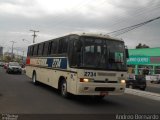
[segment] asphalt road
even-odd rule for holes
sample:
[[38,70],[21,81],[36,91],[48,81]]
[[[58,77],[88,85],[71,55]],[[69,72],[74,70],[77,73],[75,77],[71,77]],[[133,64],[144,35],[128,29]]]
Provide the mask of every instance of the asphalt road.
[[76,96],[71,99],[65,99],[60,96],[56,90],[52,88],[45,85],[41,84],[37,86],[33,85],[31,81],[28,77],[24,75],[8,74],[2,69],[0,67],[0,113],[25,114],[110,114],[127,113],[131,114],[132,113],[160,113],[160,102],[140,97],[133,95],[125,94],[121,96],[109,96],[105,97],[105,99],[101,101],[96,101],[90,98],[86,97],[76,97]]

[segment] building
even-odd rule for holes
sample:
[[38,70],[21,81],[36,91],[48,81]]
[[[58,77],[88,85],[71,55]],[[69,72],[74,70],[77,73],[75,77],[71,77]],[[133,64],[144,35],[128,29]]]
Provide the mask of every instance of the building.
[[133,49],[129,49],[129,59],[127,61],[127,65],[130,66],[131,69],[133,69],[133,72],[136,74],[143,74],[144,69],[145,70],[148,70],[148,73],[146,73],[152,75],[156,74],[160,74],[160,47],[156,47],[158,48],[145,48]]
[[0,58],[3,57],[3,47],[0,46]]

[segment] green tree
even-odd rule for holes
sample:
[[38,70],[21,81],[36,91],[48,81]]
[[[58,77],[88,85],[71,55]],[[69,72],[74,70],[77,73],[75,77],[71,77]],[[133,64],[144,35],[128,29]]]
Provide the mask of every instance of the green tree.
[[4,61],[6,62],[10,62],[12,60],[11,56],[4,56]]
[[148,45],[144,44],[142,46],[142,43],[139,43],[136,47],[136,49],[143,48],[150,48]]

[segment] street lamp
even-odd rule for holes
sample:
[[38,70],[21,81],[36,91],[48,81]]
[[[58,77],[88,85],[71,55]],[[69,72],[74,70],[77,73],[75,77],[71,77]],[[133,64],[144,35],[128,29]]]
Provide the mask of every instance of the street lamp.
[[25,39],[22,39],[22,41],[27,41],[29,43],[31,42]]
[[14,43],[17,43],[14,41],[9,41],[12,42],[12,61],[13,59],[13,47]]

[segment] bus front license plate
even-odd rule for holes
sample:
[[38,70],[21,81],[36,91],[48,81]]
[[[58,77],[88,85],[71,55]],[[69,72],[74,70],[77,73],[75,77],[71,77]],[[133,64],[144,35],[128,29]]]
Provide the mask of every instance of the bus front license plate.
[[108,92],[103,92],[105,91],[101,92],[100,91],[100,95],[105,96],[103,95],[108,95]]

